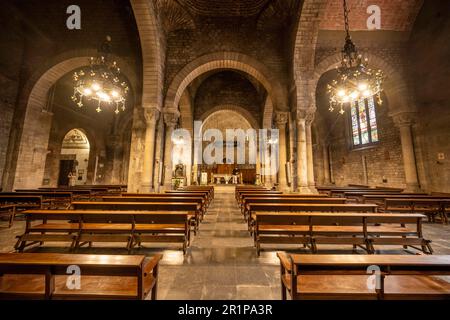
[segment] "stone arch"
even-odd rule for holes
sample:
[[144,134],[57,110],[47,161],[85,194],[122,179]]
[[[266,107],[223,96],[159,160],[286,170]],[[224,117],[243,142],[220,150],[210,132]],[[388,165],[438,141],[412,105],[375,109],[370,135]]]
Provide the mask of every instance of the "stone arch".
[[297,25],[297,29],[293,51],[293,74],[296,90],[297,108],[310,108],[315,105],[315,98],[313,94],[314,88],[311,84],[311,79],[314,72],[316,47],[321,20],[324,14],[328,0],[305,0],[300,10]]
[[[388,103],[391,113],[407,111],[414,111],[415,107],[408,94],[408,86],[401,73],[389,63],[385,60],[376,55],[370,53],[368,54],[364,54],[369,60],[368,62],[370,67],[382,70],[387,76],[384,84],[384,88],[389,88],[384,90],[389,103]],[[322,75],[327,72],[340,65],[341,61],[341,53],[337,53],[326,58],[317,64],[315,69],[313,81],[314,90],[314,94],[316,93],[318,82]]]
[[225,110],[232,111],[239,114],[245,118],[249,124],[253,129],[259,129],[259,125],[255,118],[253,117],[249,111],[244,108],[240,106],[234,105],[219,105],[210,109],[201,115],[200,119],[202,122],[206,122],[208,118],[216,112],[219,111]]
[[[44,174],[49,136],[52,120],[52,113],[47,109],[48,93],[52,86],[62,77],[73,70],[89,64],[89,58],[98,52],[93,49],[68,51],[56,56],[34,73],[24,86],[19,99],[19,105],[14,118],[13,129],[8,149],[7,169],[3,178],[3,186],[5,190],[16,188],[31,188],[40,187]],[[113,56],[120,66],[123,74],[130,82],[133,91],[137,86],[137,78],[133,70],[127,62],[118,57]]]
[[154,5],[154,1],[144,0],[130,0],[134,14],[139,33],[143,64],[142,105],[144,107],[156,108],[161,111],[162,103],[162,96],[164,73],[164,59],[159,36],[160,32],[158,28]]
[[294,47],[294,54],[293,65],[295,80],[301,77],[303,72],[312,72],[314,68],[315,52],[321,18],[325,11],[328,0],[305,0],[300,10]]
[[287,100],[280,83],[271,73],[268,68],[261,63],[247,55],[235,52],[215,52],[217,53],[208,54],[201,56],[187,65],[175,76],[168,89],[164,106],[165,112],[178,112],[178,106],[181,96],[187,87],[194,79],[203,74],[212,70],[219,69],[229,69],[241,71],[251,76],[260,82],[268,92],[268,96],[273,100],[273,104],[278,108],[283,110],[287,108]]

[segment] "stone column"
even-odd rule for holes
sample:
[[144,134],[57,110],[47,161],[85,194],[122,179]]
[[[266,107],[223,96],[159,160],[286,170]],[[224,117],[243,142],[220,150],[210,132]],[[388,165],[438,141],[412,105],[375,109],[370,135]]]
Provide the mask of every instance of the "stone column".
[[155,139],[155,132],[157,120],[159,119],[159,111],[154,108],[144,108],[144,116],[146,124],[145,141],[143,165],[143,170],[140,190],[144,193],[153,192],[153,167],[154,161]]
[[328,144],[326,141],[323,141],[322,145],[323,163],[324,180],[322,184],[327,185],[331,183],[330,176],[330,170]]
[[308,186],[307,159],[307,154],[306,131],[306,116],[305,112],[297,112],[297,166],[298,192],[303,193],[310,193]]
[[256,170],[256,176],[260,175],[259,176],[259,180],[258,182],[258,178],[255,182],[256,185],[260,185],[262,181],[261,172],[260,154],[260,150],[258,145],[256,153],[256,162],[255,166]]
[[167,190],[171,189],[173,171],[172,154],[172,149],[173,145],[172,140],[172,134],[178,121],[178,114],[174,113],[164,113],[164,121],[166,125],[165,143],[164,162],[164,188]]
[[414,122],[415,113],[409,112],[397,114],[393,116],[394,122],[400,131],[400,136],[401,140],[403,161],[405,174],[406,186],[406,191],[415,192],[420,190],[418,179],[416,164],[413,141],[412,136],[412,126]]
[[307,111],[305,124],[306,126],[306,134],[307,168],[307,172],[308,186],[311,192],[316,193],[317,191],[315,187],[316,185],[314,175],[313,155],[312,140],[312,132],[311,127],[314,120],[315,114],[315,109]]
[[286,170],[287,155],[286,132],[286,126],[288,119],[288,112],[278,112],[275,116],[275,120],[277,127],[279,131],[279,156],[278,160],[279,166],[278,176],[279,190],[284,191],[288,191],[287,179]]
[[164,122],[162,118],[161,116],[158,122],[156,135],[155,152],[154,178],[153,185],[154,190],[157,194],[160,190],[161,185],[159,181],[161,172],[160,171],[160,167],[162,159],[163,140],[164,138]]

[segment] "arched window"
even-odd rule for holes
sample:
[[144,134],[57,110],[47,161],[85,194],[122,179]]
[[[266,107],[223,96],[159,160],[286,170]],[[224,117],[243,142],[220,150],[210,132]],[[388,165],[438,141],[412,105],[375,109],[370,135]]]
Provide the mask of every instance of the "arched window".
[[351,108],[352,141],[355,148],[365,146],[379,141],[377,124],[376,117],[375,101],[373,97],[369,97],[371,98],[362,99],[357,102],[352,103]]

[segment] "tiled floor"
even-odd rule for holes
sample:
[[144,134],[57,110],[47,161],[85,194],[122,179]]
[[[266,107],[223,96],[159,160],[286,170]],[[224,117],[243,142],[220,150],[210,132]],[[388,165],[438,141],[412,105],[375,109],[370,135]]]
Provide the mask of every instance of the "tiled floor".
[[[164,257],[161,263],[159,289],[159,299],[178,299],[182,300],[199,299],[280,299],[279,274],[278,261],[276,257],[276,247],[267,247],[258,258],[242,217],[234,199],[234,188],[216,188],[215,199],[201,225],[199,234],[194,237],[190,248],[184,258],[181,250],[175,245],[167,245],[165,250],[157,249],[161,245],[149,246],[144,249],[136,250],[136,253],[152,255],[157,252],[162,252]],[[424,224],[425,238],[433,240],[432,246],[436,254],[450,254],[450,225],[432,224]],[[16,235],[22,234],[24,227],[24,222],[17,221],[12,229],[0,229],[0,252],[7,252],[12,251]],[[80,253],[127,254],[124,249],[114,249],[99,245],[95,248],[81,250]],[[335,247],[328,246],[320,253],[351,253],[351,247]],[[67,252],[60,244],[53,246],[49,243],[37,251],[44,252]],[[386,253],[409,253],[399,248],[388,247]],[[309,252],[305,250],[300,249],[294,252]],[[365,251],[360,250],[361,255]]]

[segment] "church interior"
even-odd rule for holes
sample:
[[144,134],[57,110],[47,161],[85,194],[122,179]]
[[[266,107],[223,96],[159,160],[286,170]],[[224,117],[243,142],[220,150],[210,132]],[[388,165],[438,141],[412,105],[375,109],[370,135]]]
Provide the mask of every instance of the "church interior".
[[166,300],[448,300],[450,296],[450,41],[450,2],[446,0],[81,0],[4,0],[0,5],[0,299],[78,300],[99,299]]

